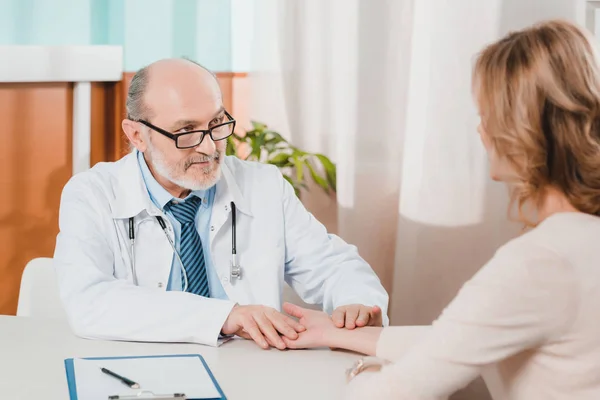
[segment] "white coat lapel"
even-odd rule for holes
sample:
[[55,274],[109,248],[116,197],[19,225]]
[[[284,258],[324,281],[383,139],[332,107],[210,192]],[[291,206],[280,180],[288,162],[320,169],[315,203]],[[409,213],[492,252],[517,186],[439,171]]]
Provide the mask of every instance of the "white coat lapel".
[[[130,249],[129,234],[129,218],[134,217],[135,221],[135,260],[138,285],[143,286],[166,289],[174,254],[169,242],[154,216],[163,216],[162,211],[156,207],[150,198],[139,167],[136,150],[123,158],[121,167],[117,172],[115,189],[115,198],[112,210],[113,219],[119,230],[120,236],[126,249]],[[174,241],[172,228],[168,233]]]
[[223,226],[228,219],[231,211],[231,202],[235,203],[237,211],[251,217],[253,216],[248,205],[241,192],[233,174],[227,162],[227,157],[221,166],[222,175],[216,186],[216,191],[211,220],[211,233],[210,238],[212,242],[217,233]]
[[[230,276],[231,256],[231,239],[232,235],[231,222],[231,202],[234,202],[236,208],[238,237],[242,226],[248,226],[253,215],[246,200],[242,195],[233,172],[226,157],[222,165],[222,176],[216,186],[216,190],[211,217],[210,247],[214,265],[220,277],[224,289],[230,299],[241,304],[253,304],[255,300],[250,287],[244,279],[232,281]],[[238,258],[243,269],[243,254],[238,254]]]

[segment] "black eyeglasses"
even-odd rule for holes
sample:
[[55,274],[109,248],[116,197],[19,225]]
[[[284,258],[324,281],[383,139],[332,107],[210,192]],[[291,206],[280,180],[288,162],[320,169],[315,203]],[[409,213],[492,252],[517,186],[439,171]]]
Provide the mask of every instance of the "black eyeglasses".
[[205,136],[209,135],[212,140],[216,142],[227,138],[233,134],[236,122],[230,114],[226,111],[223,112],[228,119],[228,121],[214,126],[206,130],[197,130],[175,134],[158,127],[145,120],[139,120],[137,121],[157,132],[175,141],[176,147],[182,149],[192,148],[201,144]]

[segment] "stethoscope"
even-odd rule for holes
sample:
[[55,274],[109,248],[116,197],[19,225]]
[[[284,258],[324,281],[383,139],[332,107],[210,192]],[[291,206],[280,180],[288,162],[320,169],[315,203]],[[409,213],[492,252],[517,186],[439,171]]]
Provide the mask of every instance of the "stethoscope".
[[[242,270],[237,261],[236,236],[236,207],[234,201],[231,202],[232,224],[232,244],[230,270],[230,276],[232,281],[235,279],[242,279]],[[167,225],[161,216],[155,216],[155,218],[159,224],[179,262],[181,272],[184,279],[184,285],[183,292],[187,291],[188,285],[188,278],[182,260],[178,251],[177,251],[174,243],[167,231]],[[135,217],[129,217],[129,235],[131,250],[132,269],[133,279],[133,283],[137,286],[137,279],[134,248],[135,244]]]

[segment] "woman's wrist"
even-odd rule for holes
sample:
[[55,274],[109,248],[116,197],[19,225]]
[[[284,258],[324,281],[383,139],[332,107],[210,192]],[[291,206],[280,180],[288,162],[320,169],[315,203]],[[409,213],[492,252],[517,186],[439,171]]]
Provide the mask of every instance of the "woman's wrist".
[[322,343],[320,343],[320,346],[327,347],[337,347],[333,344],[340,341],[339,333],[339,329],[334,326],[330,327],[332,328],[328,328],[323,331],[322,339]]
[[326,330],[323,337],[325,346],[332,348],[339,348],[349,350],[368,355],[376,355],[377,344],[383,328],[371,327],[356,328],[352,330],[344,328],[334,328]]
[[326,330],[323,337],[324,341],[323,345],[332,348],[337,348],[351,350],[357,337],[356,335],[357,331],[355,330],[350,330],[343,327],[341,328],[333,327]]

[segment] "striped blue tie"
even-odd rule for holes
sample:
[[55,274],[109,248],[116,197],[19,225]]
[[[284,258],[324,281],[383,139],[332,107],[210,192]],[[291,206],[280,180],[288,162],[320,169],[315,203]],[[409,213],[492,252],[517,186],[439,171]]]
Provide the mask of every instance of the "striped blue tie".
[[[172,202],[169,208],[173,215],[181,224],[180,256],[187,276],[188,282],[187,292],[193,293],[205,297],[209,297],[209,288],[201,239],[197,231],[195,224],[195,217],[201,201],[199,197],[194,196],[184,202],[173,204]],[[185,284],[185,279],[182,279],[182,290]]]

